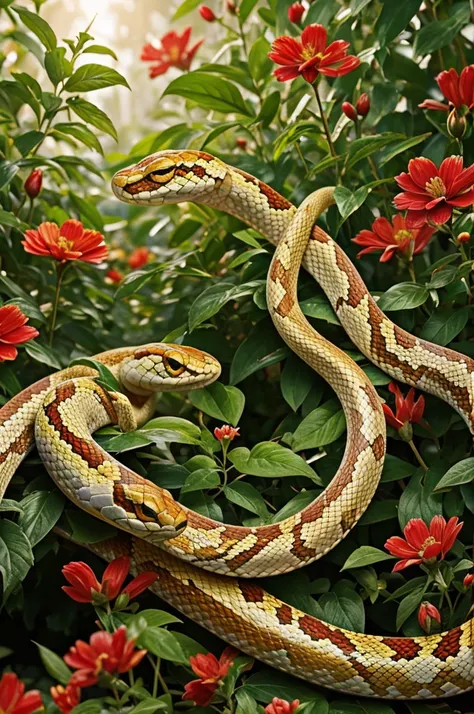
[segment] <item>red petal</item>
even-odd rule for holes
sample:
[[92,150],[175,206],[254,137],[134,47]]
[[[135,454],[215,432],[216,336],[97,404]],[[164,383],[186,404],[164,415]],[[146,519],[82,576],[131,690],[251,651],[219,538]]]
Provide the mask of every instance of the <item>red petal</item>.
[[443,556],[452,548],[457,537],[463,526],[463,522],[459,523],[457,517],[453,517],[448,520],[442,541],[442,548]]
[[302,45],[292,37],[283,36],[278,38],[272,43],[271,50],[268,56],[273,61],[281,65],[293,65],[301,63],[302,55]]
[[428,545],[423,552],[423,560],[430,560],[437,557],[441,552],[442,548],[441,547],[441,543],[436,542],[436,543]]
[[73,241],[74,243],[82,237],[84,231],[83,224],[79,221],[75,219],[69,219],[61,225],[60,231],[60,235],[68,240]]
[[34,338],[40,334],[37,329],[33,327],[29,326],[25,326],[7,333],[0,338],[2,342],[12,344],[21,344]]
[[394,178],[399,186],[409,193],[413,193],[418,194],[423,196],[427,196],[425,188],[420,188],[407,173],[402,173]]
[[474,102],[474,65],[471,64],[463,69],[460,75],[459,84],[459,92],[462,103],[470,108]]
[[457,72],[453,67],[450,70],[441,72],[436,78],[437,83],[446,99],[451,102],[454,106],[459,107],[462,103],[459,91],[459,77]]
[[313,24],[306,27],[303,31],[301,37],[301,42],[304,47],[312,48],[315,54],[319,53],[323,53],[326,47],[327,37],[327,32],[324,26],[320,24]]
[[437,514],[432,519],[430,523],[429,530],[431,536],[437,541],[441,542],[446,528],[446,522],[445,518],[441,515]]
[[146,572],[141,574],[135,578],[126,586],[122,592],[128,594],[131,600],[138,596],[154,583],[158,579],[158,574],[153,572]]
[[408,567],[422,563],[422,559],[420,558],[416,558],[418,559],[410,559],[402,560],[395,564],[394,569],[393,567],[392,572],[397,572]]
[[393,244],[394,240],[394,230],[392,224],[384,217],[379,217],[373,222],[372,227],[373,230],[380,238],[385,244]]
[[403,423],[398,420],[389,406],[383,403],[382,406],[387,423],[394,428],[398,430],[403,426]]
[[418,105],[418,107],[430,110],[434,110],[448,112],[449,110],[449,106],[436,100],[427,99]]
[[165,61],[161,63],[150,67],[149,70],[149,77],[152,78],[163,75],[165,73],[170,69],[171,63]]
[[471,189],[474,183],[474,165],[471,166],[463,170],[454,181],[451,187],[451,193],[450,197],[455,197],[459,193],[461,193],[468,189]]
[[10,360],[14,360],[18,355],[18,351],[15,346],[0,344],[0,361]]
[[162,48],[158,48],[149,43],[143,46],[140,58],[143,61],[150,61],[161,60],[163,57],[163,52]]
[[406,217],[406,224],[408,229],[414,229],[423,227],[427,221],[427,215],[426,211],[412,210],[408,210]]
[[387,241],[380,237],[375,232],[364,229],[361,231],[351,240],[358,245],[375,247],[376,248],[385,248],[387,244]]
[[343,76],[351,72],[359,67],[360,63],[359,57],[351,56],[347,56],[343,62],[338,66],[332,69],[328,67],[320,66],[319,69],[320,73],[330,77],[334,77]]
[[430,535],[427,525],[421,518],[410,519],[404,529],[404,534],[407,541],[414,548],[418,551],[422,550],[423,545]]
[[415,243],[414,254],[420,253],[426,246],[435,232],[435,229],[427,225],[425,225],[415,233]]
[[37,690],[31,690],[26,693],[12,711],[12,714],[31,714],[36,711],[40,709],[44,709],[42,700],[40,692]]
[[183,700],[192,700],[197,705],[201,707],[207,707],[212,700],[215,692],[219,685],[215,683],[209,684],[204,684],[199,678],[198,680],[194,680],[186,684],[184,688],[185,692],[182,697]]
[[276,77],[278,81],[286,81],[294,79],[299,76],[298,66],[294,66],[292,67],[281,67],[277,68],[274,72],[274,76]]
[[16,674],[7,672],[2,677],[0,681],[0,711],[8,712],[10,707],[13,707],[19,701],[23,694],[25,686],[18,678]]
[[472,205],[474,202],[474,188],[466,192],[459,195],[455,198],[446,200],[449,205],[459,207],[466,207]]
[[410,422],[419,424],[421,422],[424,411],[425,405],[425,398],[421,395],[413,406]]
[[388,246],[383,252],[383,253],[380,258],[379,262],[383,263],[387,262],[392,259],[395,253],[400,249],[400,245],[391,245],[393,246]]
[[417,557],[418,555],[418,550],[414,548],[404,539],[399,536],[393,536],[387,540],[384,547],[389,551],[391,555],[404,558]]
[[123,556],[112,561],[105,570],[102,579],[102,589],[105,595],[110,599],[115,599],[119,593],[128,574],[130,569],[130,558],[127,556]]
[[446,188],[445,196],[453,195],[452,188],[454,183],[459,177],[463,169],[463,158],[460,156],[454,155],[444,159],[440,166],[439,174]]
[[[403,210],[407,209],[412,210],[421,210],[425,209],[426,204],[429,200],[429,196],[424,196],[424,197],[419,194],[415,194],[406,192],[398,194],[394,197],[394,203],[398,210]],[[408,229],[408,222],[407,227]]]
[[436,207],[428,211],[427,214],[428,222],[433,225],[441,225],[447,222],[451,216],[452,212],[452,207],[445,202],[439,203]]
[[432,178],[438,176],[438,170],[435,164],[430,160],[424,157],[419,157],[409,161],[408,168],[409,175],[418,186],[424,189],[427,182]]

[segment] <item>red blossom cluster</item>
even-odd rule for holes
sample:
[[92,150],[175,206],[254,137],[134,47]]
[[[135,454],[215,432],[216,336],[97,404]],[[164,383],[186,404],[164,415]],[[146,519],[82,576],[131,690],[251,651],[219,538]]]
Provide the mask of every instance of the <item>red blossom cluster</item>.
[[172,67],[185,71],[189,70],[193,59],[203,40],[199,41],[189,48],[189,44],[191,33],[191,27],[187,27],[180,36],[176,31],[171,31],[162,36],[159,46],[155,46],[149,43],[143,47],[140,59],[145,62],[153,62],[149,69],[149,75],[151,79],[165,73]]
[[402,558],[393,568],[393,572],[397,572],[410,566],[424,563],[429,564],[434,564],[438,556],[443,560],[454,544],[464,524],[456,517],[451,517],[447,523],[443,516],[437,515],[432,518],[429,528],[421,518],[411,519],[404,528],[404,538],[393,536],[386,541],[385,548],[394,556]]

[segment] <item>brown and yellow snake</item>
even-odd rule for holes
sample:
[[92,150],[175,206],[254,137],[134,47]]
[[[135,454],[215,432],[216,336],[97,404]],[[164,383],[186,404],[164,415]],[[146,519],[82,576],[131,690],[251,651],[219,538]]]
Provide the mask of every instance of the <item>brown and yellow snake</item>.
[[[133,429],[137,408],[139,421],[151,414],[149,395],[152,387],[149,347],[105,353],[96,358],[113,367],[133,405],[119,394],[109,394],[91,380],[78,377],[92,372],[59,373],[24,391],[2,409],[0,494],[30,445],[35,415],[37,445],[48,469],[62,489],[81,507],[140,537],[121,535],[111,541],[94,545],[93,550],[108,560],[128,552],[136,572],[155,569],[160,575],[152,590],[190,617],[249,654],[311,682],[349,693],[397,699],[442,697],[466,691],[474,687],[474,628],[472,620],[446,633],[416,638],[380,637],[350,632],[323,622],[274,598],[253,582],[224,576],[259,576],[287,572],[315,560],[340,541],[368,506],[378,482],[385,453],[385,426],[379,399],[368,378],[348,356],[315,332],[298,308],[296,289],[300,260],[327,294],[344,328],[362,352],[391,376],[439,396],[454,406],[472,428],[474,362],[461,354],[422,341],[398,328],[380,311],[348,257],[321,229],[312,227],[316,219],[333,201],[333,189],[320,189],[296,209],[269,186],[203,152],[167,150],[115,175],[112,189],[120,199],[139,206],[186,201],[202,202],[238,216],[278,245],[268,276],[267,303],[276,327],[289,346],[329,382],[341,400],[348,424],[347,447],[336,476],[321,496],[300,513],[280,523],[253,529],[227,526],[181,508],[168,495],[126,469],[96,446],[89,434],[110,421]],[[187,348],[159,345],[155,347],[155,362],[164,363],[163,350],[170,349],[176,355],[164,365],[172,387],[172,373],[186,374]],[[219,367],[206,355],[208,368],[198,387],[218,377]],[[203,358],[194,350],[196,364]]]

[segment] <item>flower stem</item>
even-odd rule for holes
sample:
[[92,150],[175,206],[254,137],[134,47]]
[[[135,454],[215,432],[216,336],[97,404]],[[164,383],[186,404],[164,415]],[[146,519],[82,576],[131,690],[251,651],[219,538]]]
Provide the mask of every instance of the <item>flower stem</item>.
[[63,263],[58,263],[56,270],[56,287],[50,326],[49,331],[49,346],[51,347],[53,343],[54,337],[54,332],[56,324],[57,315],[60,293],[61,286],[64,273],[66,265]]
[[428,471],[428,467],[424,461],[421,455],[415,445],[412,439],[408,443],[416,459],[420,465],[425,471],[426,472]]
[[319,93],[317,84],[315,83],[313,86],[314,92],[318,106],[321,119],[323,123],[324,129],[328,143],[331,155],[335,158],[337,155],[334,145],[332,141],[330,129],[327,120],[326,116],[324,112],[321,100]]
[[407,265],[407,268],[411,278],[414,283],[418,282],[417,281],[417,280],[414,268],[413,263],[412,261],[409,261]]

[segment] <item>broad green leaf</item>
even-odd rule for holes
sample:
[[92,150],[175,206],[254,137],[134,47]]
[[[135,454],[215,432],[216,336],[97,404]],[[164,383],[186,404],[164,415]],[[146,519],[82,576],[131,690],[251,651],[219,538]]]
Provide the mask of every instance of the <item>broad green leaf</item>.
[[277,114],[280,106],[281,95],[279,91],[276,90],[267,96],[264,100],[255,121],[257,122],[261,122],[266,129],[271,123]]
[[204,290],[196,299],[190,307],[188,320],[190,329],[192,331],[201,324],[220,311],[223,306],[230,301],[234,301],[247,295],[253,295],[256,289],[263,285],[262,281],[254,281],[238,286],[223,282],[212,285]]
[[442,498],[441,494],[433,493],[434,488],[438,484],[440,471],[442,474],[445,468],[441,461],[436,461],[426,474],[420,467],[412,476],[408,484],[400,497],[398,515],[401,530],[406,526],[407,522],[413,518],[420,518],[428,524],[434,516],[442,513]]
[[314,370],[296,355],[291,353],[285,362],[285,365],[281,374],[280,387],[283,396],[285,400],[295,412],[300,407],[309,393],[316,377]]
[[103,132],[108,134],[117,141],[118,138],[116,130],[112,122],[106,114],[100,109],[91,103],[79,97],[68,98],[67,103],[76,114],[85,122],[94,126]]
[[300,307],[303,313],[308,317],[314,317],[312,318],[323,320],[331,324],[339,325],[340,323],[338,318],[331,305],[325,295],[315,295],[310,298],[308,298],[300,302]]
[[388,311],[395,311],[413,309],[425,303],[429,296],[429,291],[423,286],[416,283],[411,283],[405,282],[393,286],[386,291],[380,298],[377,303],[381,310]]
[[107,55],[113,57],[113,59],[118,60],[117,56],[113,50],[106,46],[97,44],[93,44],[86,47],[82,50],[83,54],[90,53],[96,54]]
[[274,442],[262,441],[250,450],[244,447],[234,449],[228,453],[228,458],[240,473],[272,478],[301,475],[316,480],[316,475],[312,468],[299,456],[288,449]]
[[269,518],[269,513],[267,507],[263,498],[259,491],[252,485],[241,480],[236,480],[224,488],[224,493],[228,500],[259,516],[264,519]]
[[58,360],[55,352],[49,347],[34,340],[24,343],[24,348],[28,355],[38,362],[45,364],[55,369],[61,369],[62,365]]
[[474,458],[468,458],[460,461],[451,467],[444,475],[435,487],[435,491],[452,488],[451,487],[468,483],[474,480]]
[[140,429],[140,433],[144,434],[150,438],[165,442],[191,444],[198,444],[200,441],[201,429],[191,422],[183,418],[169,416],[171,417],[158,417],[150,421]]
[[136,293],[154,277],[157,273],[162,272],[164,266],[160,266],[149,269],[134,271],[125,276],[115,294],[115,299],[123,299],[131,295]]
[[106,365],[92,358],[83,357],[74,360],[70,362],[69,366],[82,365],[89,367],[97,371],[99,375],[98,382],[103,384],[108,390],[120,392],[120,384],[116,378]]
[[357,568],[362,567],[386,560],[393,560],[393,556],[386,552],[371,546],[361,546],[354,551],[346,560],[341,570],[346,570],[352,568]]
[[128,626],[131,620],[132,621],[143,617],[149,627],[161,627],[168,624],[181,623],[181,620],[168,612],[156,609],[146,609],[148,610],[143,610],[135,614],[122,613],[122,617],[125,618],[124,623]]
[[299,451],[324,446],[333,442],[344,432],[346,425],[344,414],[342,410],[332,402],[328,402],[309,413],[297,428],[292,437],[291,446],[293,451]]
[[416,468],[413,464],[403,460],[391,454],[386,454],[381,479],[382,482],[389,482],[397,480],[401,480],[411,476],[415,472]]
[[314,701],[325,702],[325,698],[323,694],[317,692],[309,685],[288,676],[280,672],[266,669],[248,677],[239,691],[244,691],[258,701],[267,704],[272,701],[273,697],[277,697],[285,700],[291,702],[296,699],[307,701]]
[[156,656],[161,658],[167,660],[181,664],[189,665],[189,661],[175,637],[173,633],[159,627],[149,627],[146,631],[142,633],[138,639],[138,646],[143,647]]
[[334,197],[341,216],[341,220],[344,221],[364,203],[371,190],[368,186],[362,186],[354,192],[345,187],[339,186],[334,190]]
[[121,85],[130,88],[126,80],[120,73],[113,69],[102,65],[92,63],[80,66],[66,82],[65,87],[66,91],[71,92],[83,92],[92,91],[110,86]]
[[152,714],[157,711],[169,711],[168,705],[163,701],[151,697],[141,700],[137,705],[128,710],[128,714]]
[[30,542],[22,530],[17,524],[3,518],[0,522],[0,572],[2,575],[4,592],[17,583],[22,581],[33,564],[34,560]]
[[117,534],[117,530],[112,526],[95,518],[88,514],[78,509],[68,509],[65,513],[67,523],[72,539],[80,543],[97,543],[112,538]]
[[81,703],[72,709],[71,714],[101,714],[104,710],[102,701],[99,699],[90,699]]
[[[101,145],[95,134],[84,124],[76,123],[70,122],[72,123],[57,123],[54,127],[54,135],[59,134],[59,138],[64,138],[61,135],[71,136],[90,148],[103,155],[103,150]],[[102,231],[103,229],[103,223],[101,218]]]
[[286,347],[273,326],[270,321],[265,320],[257,324],[251,331],[247,338],[240,344],[235,353],[230,372],[230,380],[231,384],[237,384],[251,374],[270,365],[280,361],[289,354],[289,348]]
[[302,491],[285,504],[277,513],[272,516],[271,522],[278,522],[287,518],[299,512],[315,500],[318,496],[320,492],[313,490],[309,490],[307,491]]
[[380,501],[372,501],[372,502],[362,516],[358,522],[361,525],[370,525],[376,523],[383,522],[395,518],[396,520],[398,513],[398,501],[395,499],[387,499]]
[[41,43],[50,51],[55,49],[57,44],[57,39],[53,30],[47,22],[41,17],[39,15],[19,6],[13,6],[12,8],[20,17],[24,25],[37,36]]
[[419,606],[423,599],[426,586],[421,584],[402,600],[397,610],[396,625],[397,632],[399,630],[408,618]]
[[56,524],[62,513],[65,501],[63,494],[56,490],[52,491],[36,491],[30,494],[23,499],[20,504],[23,511],[19,520],[19,524],[25,534],[33,547],[47,535]]
[[377,164],[379,166],[383,166],[396,156],[401,153],[402,153],[424,141],[432,135],[432,132],[427,132],[427,133],[412,137],[400,142],[396,144],[395,148],[391,149],[387,152],[385,152],[382,158],[378,159]]
[[72,73],[72,65],[70,61],[66,59],[65,55],[66,53],[66,49],[62,47],[58,47],[50,51],[45,54],[45,66],[48,76],[55,87],[62,81]]
[[22,155],[24,157],[34,148],[44,140],[45,134],[40,131],[32,130],[15,138],[14,143],[18,150]]
[[239,6],[239,13],[240,20],[243,24],[249,16],[256,4],[257,4],[258,0],[242,0]]
[[177,20],[196,9],[202,0],[184,0],[179,6],[172,18],[173,22]]
[[421,4],[421,0],[405,0],[394,12],[393,0],[382,0],[383,6],[375,27],[375,34],[383,46],[389,43],[397,37],[405,28],[409,23],[412,18],[418,11]]
[[46,647],[36,643],[43,664],[48,673],[53,679],[63,685],[67,685],[72,674],[72,672],[61,657]]
[[204,468],[202,469],[198,469],[192,472],[188,475],[184,484],[181,490],[181,494],[183,494],[199,490],[205,490],[218,487],[220,484],[220,478],[218,472],[214,469]]
[[30,226],[19,219],[13,214],[0,208],[0,225],[8,226],[16,229],[21,232],[23,232],[29,228]]
[[69,193],[69,197],[72,203],[80,214],[80,218],[87,228],[91,228],[100,232],[104,232],[104,225],[102,215],[92,202],[84,199],[70,191]]
[[469,319],[469,315],[470,311],[469,307],[461,307],[453,310],[449,308],[444,309],[440,309],[433,313],[421,330],[420,337],[431,342],[444,346],[448,345],[465,327]]
[[417,57],[423,57],[443,47],[452,42],[463,26],[469,22],[470,14],[470,10],[469,3],[461,1],[456,3],[450,8],[452,16],[447,19],[433,21],[426,24],[416,34],[414,46],[414,52]]
[[346,587],[343,592],[334,592],[324,593],[319,599],[318,603],[321,608],[324,621],[339,627],[352,631],[363,632],[365,628],[365,616],[364,605],[361,597],[355,592]]
[[272,61],[267,57],[271,49],[270,43],[266,40],[264,36],[260,35],[250,49],[248,62],[250,72],[255,81],[259,82],[270,74],[273,65]]
[[353,141],[350,146],[350,150],[347,165],[347,170],[353,167],[361,160],[370,156],[388,144],[406,139],[406,136],[402,134],[387,132],[387,133],[366,137]]
[[236,86],[220,77],[198,71],[194,71],[180,76],[171,82],[167,87],[163,95],[177,95],[193,101],[203,108],[221,112],[225,114],[234,113],[250,117],[252,113],[244,101],[240,92]]
[[20,168],[18,164],[14,163],[4,160],[0,161],[0,190],[8,186],[13,179]]
[[202,389],[191,391],[188,396],[191,404],[213,418],[232,425],[237,426],[243,411],[245,403],[245,396],[238,388],[224,385],[218,381]]

